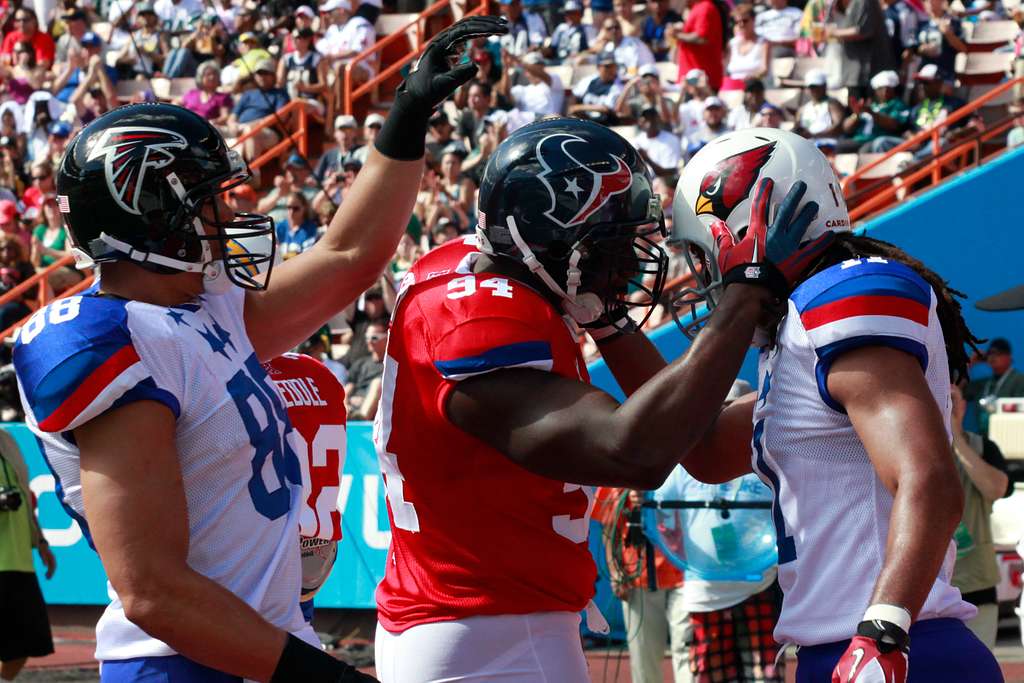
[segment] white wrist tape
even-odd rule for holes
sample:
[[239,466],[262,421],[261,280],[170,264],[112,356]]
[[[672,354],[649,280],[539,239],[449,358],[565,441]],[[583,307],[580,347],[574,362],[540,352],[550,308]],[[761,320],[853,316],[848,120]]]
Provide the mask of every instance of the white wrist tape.
[[874,604],[868,607],[863,617],[863,621],[882,620],[899,626],[903,631],[908,633],[912,622],[912,617],[910,612],[906,609],[899,606],[887,604]]

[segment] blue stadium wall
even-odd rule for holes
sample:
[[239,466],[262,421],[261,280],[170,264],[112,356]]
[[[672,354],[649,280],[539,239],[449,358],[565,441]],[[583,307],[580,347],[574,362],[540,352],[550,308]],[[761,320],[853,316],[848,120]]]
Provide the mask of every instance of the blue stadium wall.
[[[1024,359],[1024,313],[984,313],[974,309],[973,302],[1024,281],[1021,199],[1024,195],[1014,184],[1024,177],[1024,149],[1007,155],[977,170],[945,184],[939,190],[907,203],[867,226],[869,234],[898,244],[927,263],[968,296],[964,313],[975,332],[982,337],[1006,336]],[[344,537],[338,565],[318,597],[317,604],[323,607],[373,608],[373,590],[382,575],[390,535],[383,490],[370,437],[370,424],[354,423],[349,426],[349,448],[342,485],[344,505]],[[23,424],[4,425],[14,434],[26,455],[33,489],[39,499],[41,522],[59,560],[55,578],[46,581],[38,563],[40,582],[48,602],[55,604],[105,604],[108,599],[101,565],[74,522],[64,512],[53,493],[54,483],[33,438]],[[676,358],[686,347],[686,341],[673,325],[654,332],[653,339],[666,358]],[[599,585],[597,601],[616,629],[621,623],[621,615],[605,581]],[[602,361],[590,366],[594,383],[614,393],[619,393]],[[749,353],[740,375],[756,384],[756,357]],[[597,532],[590,541],[600,565],[604,563]],[[985,368],[975,368],[981,377]]]

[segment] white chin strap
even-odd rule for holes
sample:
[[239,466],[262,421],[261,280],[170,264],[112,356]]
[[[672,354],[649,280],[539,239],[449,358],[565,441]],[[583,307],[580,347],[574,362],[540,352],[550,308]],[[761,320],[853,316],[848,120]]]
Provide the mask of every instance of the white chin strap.
[[561,298],[564,312],[573,318],[578,324],[585,325],[597,321],[604,312],[604,304],[600,297],[590,292],[577,293],[582,274],[577,265],[583,255],[574,244],[567,271],[567,285],[565,291],[557,284],[522,238],[512,216],[508,216],[507,224],[512,240],[522,254],[522,261],[532,273],[539,277],[549,289]]

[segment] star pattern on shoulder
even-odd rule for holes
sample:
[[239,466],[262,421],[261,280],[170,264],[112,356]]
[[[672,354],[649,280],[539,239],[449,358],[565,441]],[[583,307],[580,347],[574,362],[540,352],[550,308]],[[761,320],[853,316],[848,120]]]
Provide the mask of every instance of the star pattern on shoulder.
[[182,326],[191,327],[188,322],[184,321],[185,314],[174,310],[168,310],[167,315],[175,322],[177,326]]
[[222,344],[228,347],[233,351],[237,352],[237,350],[231,339],[230,333],[221,327],[219,325],[216,320],[211,318],[213,329]]
[[229,355],[225,350],[226,344],[217,333],[204,324],[202,330],[196,330],[207,342],[214,353],[218,353],[224,356],[225,358],[230,359]]

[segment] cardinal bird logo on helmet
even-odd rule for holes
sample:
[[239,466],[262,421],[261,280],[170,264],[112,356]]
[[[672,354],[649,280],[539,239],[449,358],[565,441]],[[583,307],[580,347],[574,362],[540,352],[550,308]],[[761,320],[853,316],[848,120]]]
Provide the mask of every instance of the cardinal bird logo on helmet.
[[776,146],[774,141],[723,159],[705,174],[700,184],[700,192],[694,208],[696,215],[711,214],[722,220],[727,220],[733,209],[749,195],[762,169],[770,158]]
[[133,126],[108,128],[100,135],[90,149],[88,156],[89,161],[104,157],[105,174],[108,187],[115,202],[125,211],[131,214],[140,215],[138,203],[143,180],[148,169],[161,169],[176,160],[172,150],[187,148],[187,142],[183,136],[174,132],[159,128]]
[[583,224],[609,201],[612,196],[625,192],[631,187],[633,178],[629,166],[619,157],[600,150],[582,138],[568,133],[557,133],[541,139],[537,145],[537,157],[544,169],[538,176],[547,189],[551,197],[551,208],[542,214],[563,228],[570,228]]

